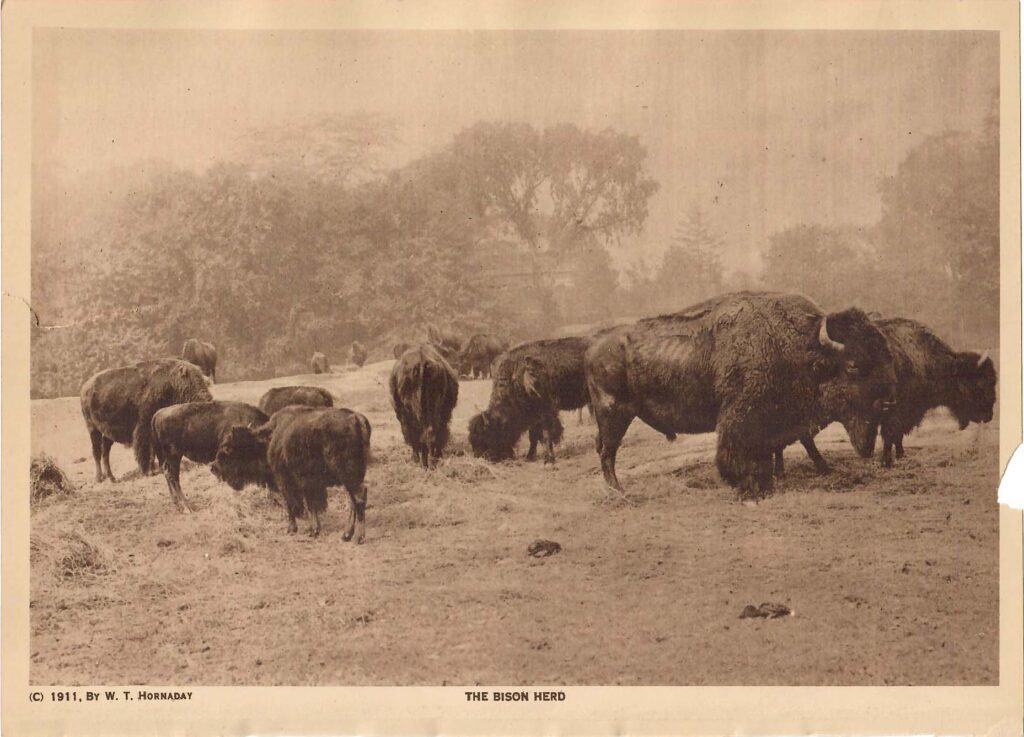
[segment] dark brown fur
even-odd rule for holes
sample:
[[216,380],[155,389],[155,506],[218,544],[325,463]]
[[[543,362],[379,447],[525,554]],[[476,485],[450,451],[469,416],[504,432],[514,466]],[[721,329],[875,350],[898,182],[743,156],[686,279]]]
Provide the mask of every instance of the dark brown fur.
[[203,374],[215,382],[216,378],[217,350],[213,344],[191,338],[185,341],[182,351],[182,359],[199,367]]
[[853,309],[828,315],[824,343],[820,334],[825,316],[812,302],[798,295],[744,292],[716,297],[675,314],[641,320],[636,325],[615,330],[594,342],[585,359],[588,386],[598,425],[597,447],[607,484],[621,490],[615,471],[616,450],[635,416],[673,440],[676,433],[718,432],[717,466],[724,480],[745,495],[764,495],[772,486],[772,452],[804,436],[823,417],[845,419],[853,416],[880,417],[883,401],[893,396],[895,381],[892,358],[884,337],[863,312]]
[[291,405],[300,405],[312,407],[334,407],[334,398],[325,388],[309,386],[287,386],[270,388],[260,399],[258,405],[260,410],[269,417],[284,407]]
[[365,511],[367,492],[365,474],[370,458],[371,425],[363,415],[344,408],[315,408],[292,405],[278,411],[263,425],[255,429],[235,425],[220,446],[212,471],[238,490],[261,471],[253,462],[263,456],[273,479],[265,482],[282,493],[288,513],[290,534],[297,532],[297,518],[307,510],[313,517],[310,534],[317,537],[321,530],[320,516],[328,508],[327,486],[344,485],[350,500],[350,515],[342,540],[362,543],[365,536]]
[[584,367],[584,357],[592,339],[581,337],[568,337],[554,340],[545,340],[522,344],[508,351],[495,366],[494,383],[488,408],[470,419],[469,438],[474,455],[496,461],[514,458],[514,447],[523,433],[529,431],[530,446],[526,460],[534,460],[538,441],[545,444],[545,462],[554,463],[554,445],[560,441],[563,429],[558,416],[559,410],[573,410],[589,404]]
[[390,375],[389,384],[395,414],[400,423],[405,441],[412,448],[414,461],[426,467],[435,465],[448,441],[450,418],[458,398],[458,377],[454,370],[434,348],[428,345],[421,345],[405,352],[395,364]]
[[132,447],[139,468],[145,475],[150,472],[152,457],[151,419],[157,410],[175,404],[212,400],[208,387],[199,369],[190,362],[170,358],[139,362],[133,365],[105,370],[94,375],[83,384],[80,395],[83,416],[90,435],[98,483],[108,476],[111,481],[116,481],[109,464],[109,451],[114,442]]
[[508,350],[509,345],[507,341],[494,335],[476,334],[469,339],[459,353],[458,362],[460,374],[472,378],[491,378],[491,366],[495,359],[504,352]]
[[184,495],[180,483],[180,464],[183,456],[197,463],[208,464],[214,462],[220,444],[232,426],[243,425],[254,427],[264,424],[270,417],[262,411],[245,403],[225,401],[180,403],[158,410],[152,417],[153,446],[157,460],[165,476],[172,500],[180,511],[189,512],[194,510]]

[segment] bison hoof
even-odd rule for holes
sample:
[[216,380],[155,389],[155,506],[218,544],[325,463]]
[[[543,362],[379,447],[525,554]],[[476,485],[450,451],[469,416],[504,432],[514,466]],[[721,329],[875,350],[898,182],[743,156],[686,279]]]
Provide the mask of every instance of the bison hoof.
[[342,536],[342,540],[346,542],[350,541],[352,539],[352,535],[353,533],[349,531],[346,531]]

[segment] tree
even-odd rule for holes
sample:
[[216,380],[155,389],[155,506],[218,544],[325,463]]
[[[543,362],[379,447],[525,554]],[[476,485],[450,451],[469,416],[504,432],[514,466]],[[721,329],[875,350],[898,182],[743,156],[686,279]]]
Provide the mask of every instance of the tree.
[[724,278],[721,254],[725,244],[723,237],[713,230],[708,217],[698,203],[693,203],[677,228],[664,257],[661,268],[654,281],[653,287],[658,297],[658,301],[663,309],[678,309],[702,300],[721,292]]

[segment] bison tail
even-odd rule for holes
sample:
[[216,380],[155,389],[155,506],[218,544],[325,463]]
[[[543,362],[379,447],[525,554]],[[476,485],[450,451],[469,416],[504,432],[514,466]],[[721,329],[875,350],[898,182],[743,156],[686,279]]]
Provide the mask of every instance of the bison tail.
[[311,488],[306,488],[304,495],[307,508],[309,512],[319,515],[326,511],[328,504],[327,490],[325,486],[319,486]]

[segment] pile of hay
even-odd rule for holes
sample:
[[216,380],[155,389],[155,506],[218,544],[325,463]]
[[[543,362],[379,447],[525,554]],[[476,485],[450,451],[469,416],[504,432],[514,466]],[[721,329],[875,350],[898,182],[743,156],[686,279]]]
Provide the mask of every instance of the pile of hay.
[[33,535],[30,542],[30,560],[34,572],[47,573],[58,581],[99,575],[111,571],[111,557],[77,531],[59,530]]
[[45,499],[55,496],[68,496],[74,492],[75,487],[69,478],[50,456],[42,452],[32,458],[30,469],[30,504],[34,505]]

